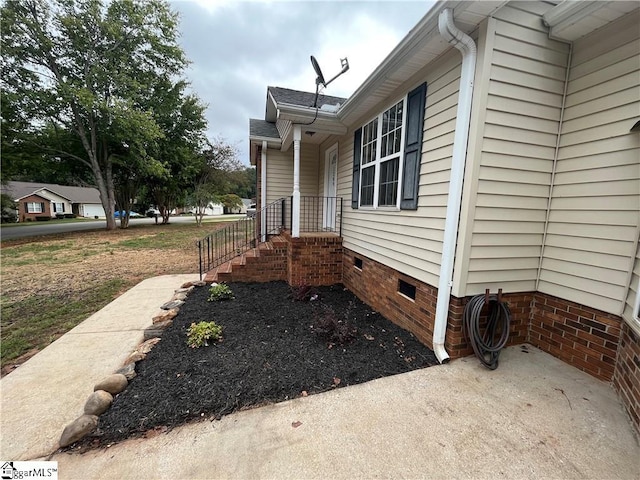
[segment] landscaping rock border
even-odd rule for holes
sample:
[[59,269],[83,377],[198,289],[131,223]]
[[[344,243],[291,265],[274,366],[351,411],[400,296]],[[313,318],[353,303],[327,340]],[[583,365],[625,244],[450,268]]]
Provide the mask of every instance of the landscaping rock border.
[[97,429],[100,415],[109,409],[115,397],[127,388],[128,382],[136,376],[135,366],[138,361],[143,360],[153,347],[160,341],[164,330],[171,325],[185,299],[194,288],[206,286],[206,281],[194,281],[182,284],[180,288],[175,290],[171,299],[160,307],[161,311],[152,318],[152,324],[144,330],[143,341],[129,356],[122,367],[112,374],[108,375],[95,384],[93,393],[88,397],[83,409],[83,414],[65,427],[59,441],[59,447],[64,448],[84,438],[92,433]]

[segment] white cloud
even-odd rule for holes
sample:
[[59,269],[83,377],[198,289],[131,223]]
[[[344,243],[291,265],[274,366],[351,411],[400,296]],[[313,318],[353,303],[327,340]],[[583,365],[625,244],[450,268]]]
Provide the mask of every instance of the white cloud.
[[330,84],[323,92],[329,95],[348,97],[357,89],[431,6],[433,2],[371,1],[290,1],[172,0],[172,6],[181,13],[181,43],[192,64],[186,73],[196,94],[208,105],[209,137],[222,137],[239,148],[242,162],[248,163],[248,118],[263,118],[267,86],[272,85],[314,92],[316,75],[308,58],[313,55],[318,59],[326,79],[330,79],[341,70],[340,58],[348,57],[350,70]]

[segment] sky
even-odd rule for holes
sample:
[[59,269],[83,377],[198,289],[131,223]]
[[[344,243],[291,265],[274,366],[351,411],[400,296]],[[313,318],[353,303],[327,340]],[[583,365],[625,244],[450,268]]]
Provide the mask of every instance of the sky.
[[262,1],[222,0],[170,0],[173,9],[180,14],[181,46],[192,63],[185,73],[192,90],[207,105],[208,137],[213,140],[219,138],[236,147],[243,164],[249,165],[248,149],[249,118],[264,119],[267,85],[314,92],[316,75],[311,65],[310,55],[315,55],[327,81],[341,70],[340,59],[347,57],[351,68],[327,87],[322,93],[334,96],[349,97],[426,13],[434,2],[425,0],[399,1],[282,0]]

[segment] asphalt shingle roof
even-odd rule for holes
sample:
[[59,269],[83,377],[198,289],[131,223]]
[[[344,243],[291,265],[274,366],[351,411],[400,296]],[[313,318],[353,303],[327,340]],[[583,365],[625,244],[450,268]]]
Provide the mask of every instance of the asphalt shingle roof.
[[279,139],[279,133],[274,123],[268,122],[264,120],[258,119],[249,119],[250,127],[250,137],[261,137]]
[[[286,88],[269,86],[268,90],[278,104],[287,104],[308,107],[313,107],[315,97],[315,93],[306,92],[288,89]],[[317,106],[343,104],[346,102],[347,98],[345,98],[319,94]]]
[[84,187],[66,186],[55,184],[10,181],[2,187],[2,191],[10,193],[14,200],[30,195],[44,188],[58,195],[67,199],[73,203],[94,204],[101,204],[98,189],[90,187]]

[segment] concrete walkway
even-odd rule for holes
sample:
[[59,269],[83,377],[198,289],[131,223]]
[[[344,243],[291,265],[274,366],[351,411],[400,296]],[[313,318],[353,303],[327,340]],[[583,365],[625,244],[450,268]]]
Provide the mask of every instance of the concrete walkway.
[[[640,446],[612,387],[530,346],[506,348],[497,371],[487,371],[472,357],[429,368],[225,416],[221,421],[196,423],[147,439],[135,439],[84,454],[57,453],[50,459],[58,461],[60,479],[367,478],[594,478],[640,479]],[[117,368],[136,345],[157,309],[183,281],[196,277],[173,276],[147,279],[2,380],[2,460],[33,459],[51,453],[64,425],[78,416],[95,380]],[[105,321],[118,313],[125,315],[108,327]]]
[[0,381],[1,408],[0,413],[0,460],[28,460],[48,455],[55,450],[63,428],[83,413],[84,404],[95,383],[105,376],[120,368],[129,355],[143,339],[143,330],[152,324],[152,317],[158,313],[161,305],[170,299],[176,289],[184,282],[199,279],[197,274],[184,275],[167,275],[144,280],[54,342]]

